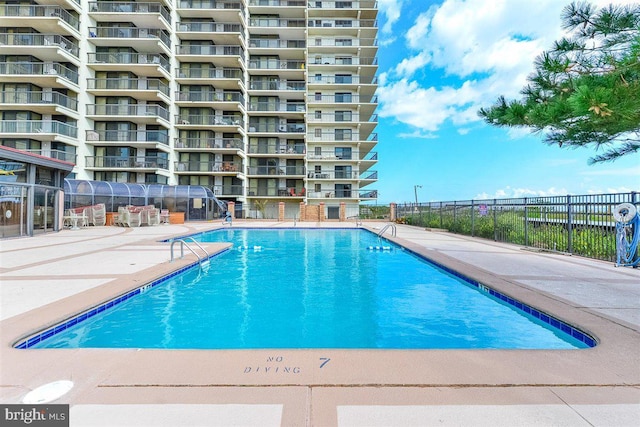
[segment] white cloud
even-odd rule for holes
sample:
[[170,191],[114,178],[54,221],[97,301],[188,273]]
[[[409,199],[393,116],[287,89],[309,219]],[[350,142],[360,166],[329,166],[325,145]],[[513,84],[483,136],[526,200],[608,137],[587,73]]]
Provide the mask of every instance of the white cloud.
[[393,24],[398,20],[401,14],[402,2],[404,0],[378,0],[378,5],[380,12],[384,15],[386,19],[385,23],[382,28],[382,33],[391,33]]
[[[379,89],[380,117],[393,117],[398,121],[425,131],[436,132],[448,121],[455,126],[464,126],[481,120],[477,115],[477,109],[492,105],[500,94],[510,98],[519,98],[521,89],[526,83],[527,76],[533,71],[533,61],[542,51],[551,48],[553,41],[561,37],[560,15],[562,10],[571,0],[444,0],[439,4],[433,5],[416,17],[413,26],[406,31],[405,37],[409,55],[387,73]],[[380,0],[380,6],[388,21],[383,29],[397,21],[402,0]],[[425,71],[441,72],[443,84],[438,81],[420,81]],[[592,2],[599,7],[609,4],[632,4],[635,0],[597,0]],[[511,137],[519,138],[530,132],[511,132]]]
[[477,200],[486,199],[514,198],[533,197],[562,196],[570,194],[564,187],[559,189],[554,187],[544,190],[537,190],[525,188],[512,188],[508,186],[505,188],[496,190],[493,194],[484,192],[479,194],[473,198]]

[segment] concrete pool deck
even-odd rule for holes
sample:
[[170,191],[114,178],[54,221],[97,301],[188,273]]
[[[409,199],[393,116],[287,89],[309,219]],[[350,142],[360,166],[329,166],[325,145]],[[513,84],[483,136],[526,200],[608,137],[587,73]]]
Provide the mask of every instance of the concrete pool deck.
[[[217,222],[139,228],[93,227],[0,242],[0,403],[19,403],[28,391],[55,380],[72,380],[75,388],[55,402],[71,404],[71,426],[229,426],[391,426],[456,425],[521,426],[635,426],[640,418],[640,271],[588,259],[524,250],[520,247],[398,224],[396,240],[414,251],[578,327],[598,338],[598,347],[581,350],[233,350],[59,349],[17,350],[11,346],[27,335],[196,260],[192,255],[169,264],[169,245],[158,240],[219,227]],[[234,221],[234,227],[293,227],[293,223]],[[297,223],[298,227],[354,227],[354,223]],[[365,222],[364,226],[377,232],[385,223]],[[208,245],[214,251],[221,245]]]

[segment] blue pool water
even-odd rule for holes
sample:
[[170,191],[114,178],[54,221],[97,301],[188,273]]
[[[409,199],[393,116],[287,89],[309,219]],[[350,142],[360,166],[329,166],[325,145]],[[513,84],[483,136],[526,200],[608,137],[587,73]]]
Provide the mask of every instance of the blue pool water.
[[473,285],[444,271],[407,251],[364,230],[298,229],[274,230],[225,229],[196,236],[198,240],[206,242],[233,242],[234,248],[212,258],[207,272],[192,268],[74,325],[66,325],[64,330],[28,347],[39,348],[156,348],[189,349],[312,348],[467,349],[472,348],[541,349],[570,349],[588,347],[585,343],[539,319],[542,313],[529,314]]

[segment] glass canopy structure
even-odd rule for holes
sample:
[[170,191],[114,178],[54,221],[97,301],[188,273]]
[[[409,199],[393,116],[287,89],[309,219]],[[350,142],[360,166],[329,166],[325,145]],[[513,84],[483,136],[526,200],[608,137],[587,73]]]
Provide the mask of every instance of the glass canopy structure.
[[160,209],[166,209],[172,212],[185,212],[185,221],[210,220],[221,217],[226,211],[226,204],[218,200],[209,188],[202,186],[180,185],[176,186],[155,184],[141,184],[69,179],[65,179],[64,183],[65,199],[65,208],[73,208],[103,203],[105,204],[107,212],[117,212],[119,207],[130,205],[140,206],[153,205]]

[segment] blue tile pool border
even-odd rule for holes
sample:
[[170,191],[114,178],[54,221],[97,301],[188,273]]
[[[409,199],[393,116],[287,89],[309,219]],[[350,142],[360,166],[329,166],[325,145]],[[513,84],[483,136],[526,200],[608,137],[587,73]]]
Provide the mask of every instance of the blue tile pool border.
[[[125,301],[150,289],[186,271],[199,266],[199,261],[193,263],[180,268],[179,269],[153,281],[120,295],[101,304],[84,311],[66,320],[44,330],[19,341],[13,347],[17,349],[28,349],[44,340],[64,331],[73,326],[89,319],[97,314],[114,307]],[[207,257],[207,261],[230,250],[230,248],[226,248],[218,252]]]
[[[381,238],[402,249],[469,284],[482,292],[502,301],[552,327],[563,332],[591,348],[597,345],[596,339],[577,328],[544,312],[519,301],[423,255],[386,238]],[[70,327],[87,320],[99,313],[111,308],[164,282],[186,271],[198,266],[200,262],[195,262],[155,280],[82,312],[41,332],[31,335],[24,339],[18,341],[13,347],[17,349],[29,349],[42,341],[62,332]],[[219,228],[183,236],[181,238],[198,236],[206,233],[229,229],[227,228]],[[275,230],[272,228],[246,228],[234,227],[233,230]],[[226,252],[231,248],[226,248],[221,251],[206,258],[207,261]],[[299,228],[283,227],[276,230],[299,230]],[[337,227],[330,230],[354,230],[354,228],[341,228]],[[162,242],[171,242],[177,238],[163,239]],[[360,227],[360,230],[374,234],[374,232]]]
[[421,259],[476,288],[482,292],[488,294],[552,327],[565,333],[583,343],[590,348],[597,346],[597,340],[588,334],[573,326],[541,310],[539,310],[494,289],[453,269],[431,259],[426,256],[383,237],[382,238]]

